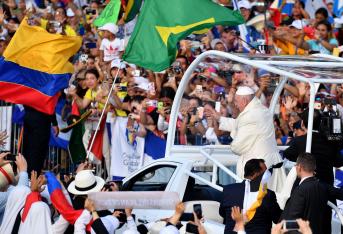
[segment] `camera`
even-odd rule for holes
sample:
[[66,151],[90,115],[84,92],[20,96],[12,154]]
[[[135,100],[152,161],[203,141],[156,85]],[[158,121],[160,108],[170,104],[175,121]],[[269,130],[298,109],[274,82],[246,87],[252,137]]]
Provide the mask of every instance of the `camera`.
[[337,104],[335,99],[328,98],[324,98],[322,104],[324,108],[323,107],[323,111],[320,112],[320,123],[319,132],[329,141],[331,141],[338,142],[343,140],[342,126],[342,122],[340,116],[340,115],[337,109]]
[[176,74],[180,74],[184,71],[182,71],[181,63],[179,61],[175,61],[172,65],[171,68],[172,66],[172,71]]
[[84,63],[87,63],[88,59],[88,55],[86,54],[81,54],[79,60]]
[[61,23],[57,21],[50,21],[50,24],[56,29],[60,28],[61,27]]
[[12,154],[8,151],[0,151],[0,153],[9,153],[5,158],[6,160],[11,161],[16,161],[16,155]]
[[95,15],[96,14],[96,10],[95,9],[91,9],[89,8],[87,9],[86,10],[86,14],[89,15],[90,14],[91,15]]
[[125,92],[127,92],[127,86],[121,86],[121,84],[118,88],[118,91]]

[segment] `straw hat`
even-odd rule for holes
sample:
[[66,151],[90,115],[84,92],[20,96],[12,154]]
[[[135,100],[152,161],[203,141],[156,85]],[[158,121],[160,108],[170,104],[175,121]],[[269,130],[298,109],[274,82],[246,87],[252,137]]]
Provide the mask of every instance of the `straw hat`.
[[105,183],[105,182],[101,177],[95,176],[91,170],[82,170],[76,174],[74,182],[73,180],[68,187],[68,191],[73,194],[76,195],[86,195],[91,192],[100,192],[103,187]]
[[8,163],[0,167],[0,190],[4,189],[5,188],[9,185],[13,183],[15,178],[14,174],[13,169],[10,163]]

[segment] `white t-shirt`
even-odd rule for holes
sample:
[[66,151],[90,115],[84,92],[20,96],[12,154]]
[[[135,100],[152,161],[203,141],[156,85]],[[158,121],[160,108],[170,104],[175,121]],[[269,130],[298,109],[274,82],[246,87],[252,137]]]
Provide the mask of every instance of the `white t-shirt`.
[[124,43],[122,39],[117,38],[112,41],[109,40],[105,38],[101,40],[100,50],[104,50],[104,61],[111,61],[115,59],[119,59],[119,53],[122,51],[124,51]]

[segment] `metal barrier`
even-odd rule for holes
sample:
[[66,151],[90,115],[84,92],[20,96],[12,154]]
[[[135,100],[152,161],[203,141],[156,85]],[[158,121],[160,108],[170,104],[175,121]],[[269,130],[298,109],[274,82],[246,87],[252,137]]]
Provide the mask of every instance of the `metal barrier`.
[[[74,172],[75,166],[71,161],[69,152],[63,149],[56,147],[49,146],[49,148],[47,156],[44,165],[44,170],[52,170],[54,169],[59,172],[68,174]],[[10,142],[10,150],[12,154],[18,154],[18,144],[22,127],[22,125],[13,123],[11,125],[11,131],[10,135],[8,139]],[[9,106],[12,104],[5,103],[1,101],[0,102],[0,107],[5,106]],[[21,153],[22,151],[22,145],[20,151]]]

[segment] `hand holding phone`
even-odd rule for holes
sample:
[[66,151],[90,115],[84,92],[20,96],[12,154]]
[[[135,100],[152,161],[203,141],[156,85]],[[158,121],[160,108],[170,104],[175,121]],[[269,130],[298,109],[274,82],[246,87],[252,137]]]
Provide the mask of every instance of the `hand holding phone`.
[[283,230],[292,231],[299,230],[299,226],[296,220],[285,220],[283,224]]
[[202,219],[202,209],[201,204],[194,204],[193,206],[193,210],[199,220]]
[[200,120],[203,119],[204,111],[204,107],[198,107],[197,109],[198,117]]
[[163,106],[164,106],[163,103],[164,102],[158,102],[157,104],[157,108],[158,110],[162,110]]

